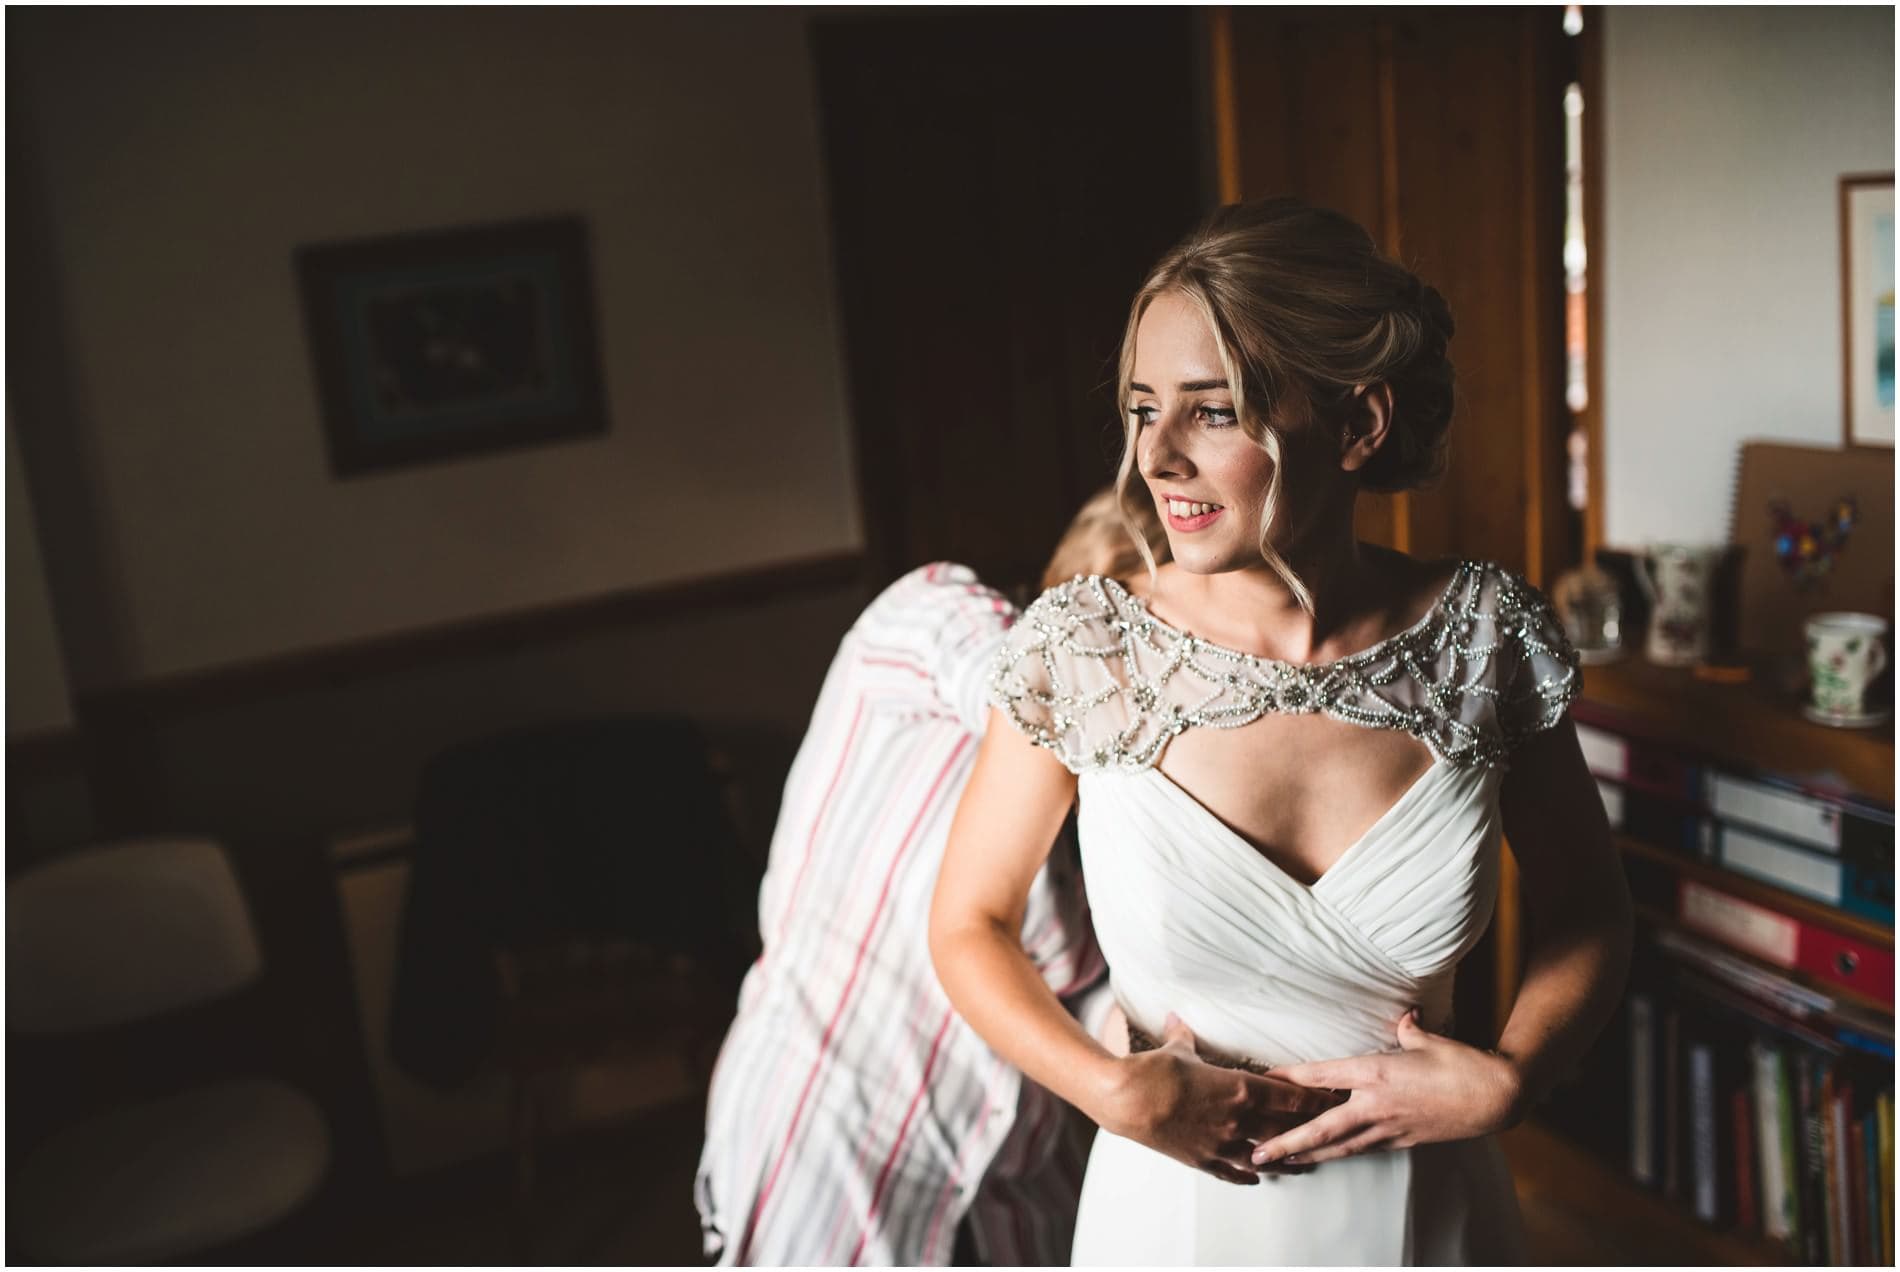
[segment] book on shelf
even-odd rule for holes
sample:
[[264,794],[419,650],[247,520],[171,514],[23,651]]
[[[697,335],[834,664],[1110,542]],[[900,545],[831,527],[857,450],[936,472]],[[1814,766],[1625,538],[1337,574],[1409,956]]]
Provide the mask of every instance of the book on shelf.
[[1691,1043],[1687,1053],[1692,1192],[1692,1207],[1697,1217],[1712,1225],[1722,1222],[1720,1199],[1725,1191],[1718,1186],[1718,1158],[1715,1075],[1715,1053],[1712,1044],[1706,1040]]
[[1874,1169],[1879,1173],[1875,1190],[1881,1212],[1882,1244],[1876,1262],[1891,1265],[1896,1260],[1894,1203],[1895,1183],[1893,1172],[1894,1150],[1893,1119],[1893,1092],[1889,1090],[1877,1096],[1874,1115],[1877,1145],[1873,1151],[1875,1156]]
[[1734,1231],[1782,1243],[1800,1262],[1865,1264],[1891,1262],[1892,1061],[1856,1048],[1836,1036],[1837,1014],[1862,1011],[1792,982],[1763,982],[1764,970],[1683,933],[1660,932],[1640,945],[1633,983],[1617,1019],[1557,1093],[1541,1120],[1621,1166],[1632,1180],[1670,1200],[1712,1229]]
[[1791,780],[1760,774],[1746,776],[1712,769],[1706,779],[1708,812],[1700,838],[1704,858],[1799,895],[1890,925],[1893,921],[1894,838],[1892,810],[1839,794],[1820,794]]
[[1737,1010],[1756,1015],[1813,1044],[1845,1052],[1850,1051],[1890,1062],[1895,1058],[1892,1016],[1829,996],[1733,956],[1719,948],[1671,930],[1661,929],[1649,935],[1655,946],[1697,977],[1706,995],[1722,1001],[1742,1000]]
[[1743,1230],[1757,1230],[1762,1226],[1758,1198],[1760,1186],[1756,1165],[1756,1124],[1750,1105],[1748,1084],[1752,1079],[1753,1056],[1751,1052],[1740,1058],[1744,1071],[1741,1081],[1730,1093],[1728,1114],[1732,1119],[1733,1148],[1729,1160],[1735,1175],[1735,1224]]
[[1776,966],[1797,970],[1822,982],[1843,988],[1892,1007],[1894,986],[1893,949],[1755,903],[1696,880],[1677,880],[1676,918],[1687,927]]
[[1655,1129],[1659,1120],[1656,1098],[1655,1066],[1656,1040],[1654,1000],[1646,993],[1632,993],[1627,998],[1629,1054],[1629,1169],[1632,1177],[1642,1184],[1659,1183],[1660,1173]]
[[1785,1053],[1760,1038],[1750,1043],[1750,1054],[1753,1064],[1757,1167],[1756,1174],[1760,1182],[1760,1230],[1771,1239],[1791,1243],[1795,1237],[1798,1220],[1798,1205],[1793,1179],[1795,1137]]
[[1798,1231],[1805,1261],[1813,1265],[1831,1264],[1828,1246],[1829,1231],[1828,1198],[1825,1183],[1827,1161],[1820,1108],[1822,1071],[1814,1055],[1806,1051],[1796,1054],[1796,1091],[1799,1134],[1798,1151],[1802,1219]]
[[1578,736],[1612,826],[1622,834],[1659,849],[1690,856],[1841,911],[1889,925],[1893,923],[1894,810],[1879,802],[1845,791],[1824,779],[1760,771],[1730,762],[1689,755],[1676,748],[1622,731],[1602,717],[1577,721]]
[[1624,731],[1608,723],[1582,719],[1584,712],[1573,709],[1574,724],[1586,764],[1593,773],[1622,787],[1693,804],[1702,800],[1702,766],[1682,751]]

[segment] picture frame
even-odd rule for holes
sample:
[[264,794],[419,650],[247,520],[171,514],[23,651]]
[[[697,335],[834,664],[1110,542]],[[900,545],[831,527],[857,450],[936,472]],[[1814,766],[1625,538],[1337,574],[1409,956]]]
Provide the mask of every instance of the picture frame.
[[1844,385],[1844,444],[1849,447],[1893,448],[1895,382],[1893,173],[1845,175],[1839,185],[1842,269]]
[[472,227],[443,229],[305,246],[294,253],[331,469],[339,479],[507,448],[605,434],[607,420],[599,361],[586,224],[578,217],[566,216]]

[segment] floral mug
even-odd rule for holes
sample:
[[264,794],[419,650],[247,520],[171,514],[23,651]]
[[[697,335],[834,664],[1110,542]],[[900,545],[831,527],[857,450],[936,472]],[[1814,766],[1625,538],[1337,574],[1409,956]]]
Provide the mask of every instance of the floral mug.
[[1844,718],[1859,717],[1866,712],[1865,697],[1869,687],[1887,667],[1887,622],[1876,615],[1850,612],[1826,612],[1809,617],[1805,626],[1811,686],[1810,705],[1820,715]]

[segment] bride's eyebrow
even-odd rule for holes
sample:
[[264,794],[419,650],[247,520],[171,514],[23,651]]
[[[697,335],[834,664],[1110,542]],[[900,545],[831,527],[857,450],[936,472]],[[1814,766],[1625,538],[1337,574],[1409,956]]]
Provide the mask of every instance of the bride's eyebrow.
[[[1176,386],[1179,392],[1202,392],[1229,389],[1229,383],[1224,379],[1183,381]],[[1138,382],[1130,382],[1130,391],[1151,394],[1155,391],[1145,384]]]

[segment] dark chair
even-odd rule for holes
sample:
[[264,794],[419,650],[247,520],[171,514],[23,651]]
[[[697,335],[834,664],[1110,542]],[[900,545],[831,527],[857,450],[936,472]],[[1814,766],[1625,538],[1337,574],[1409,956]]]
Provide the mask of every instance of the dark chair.
[[630,717],[575,722],[520,730],[458,746],[430,761],[422,776],[417,807],[415,861],[404,915],[392,1012],[391,1047],[395,1062],[426,1083],[451,1088],[489,1062],[503,1066],[513,1081],[513,1132],[520,1191],[532,1190],[546,1078],[594,1061],[667,1049],[679,1055],[697,1081],[705,1081],[756,943],[752,913],[760,874],[733,829],[720,762],[691,722],[669,717]]

